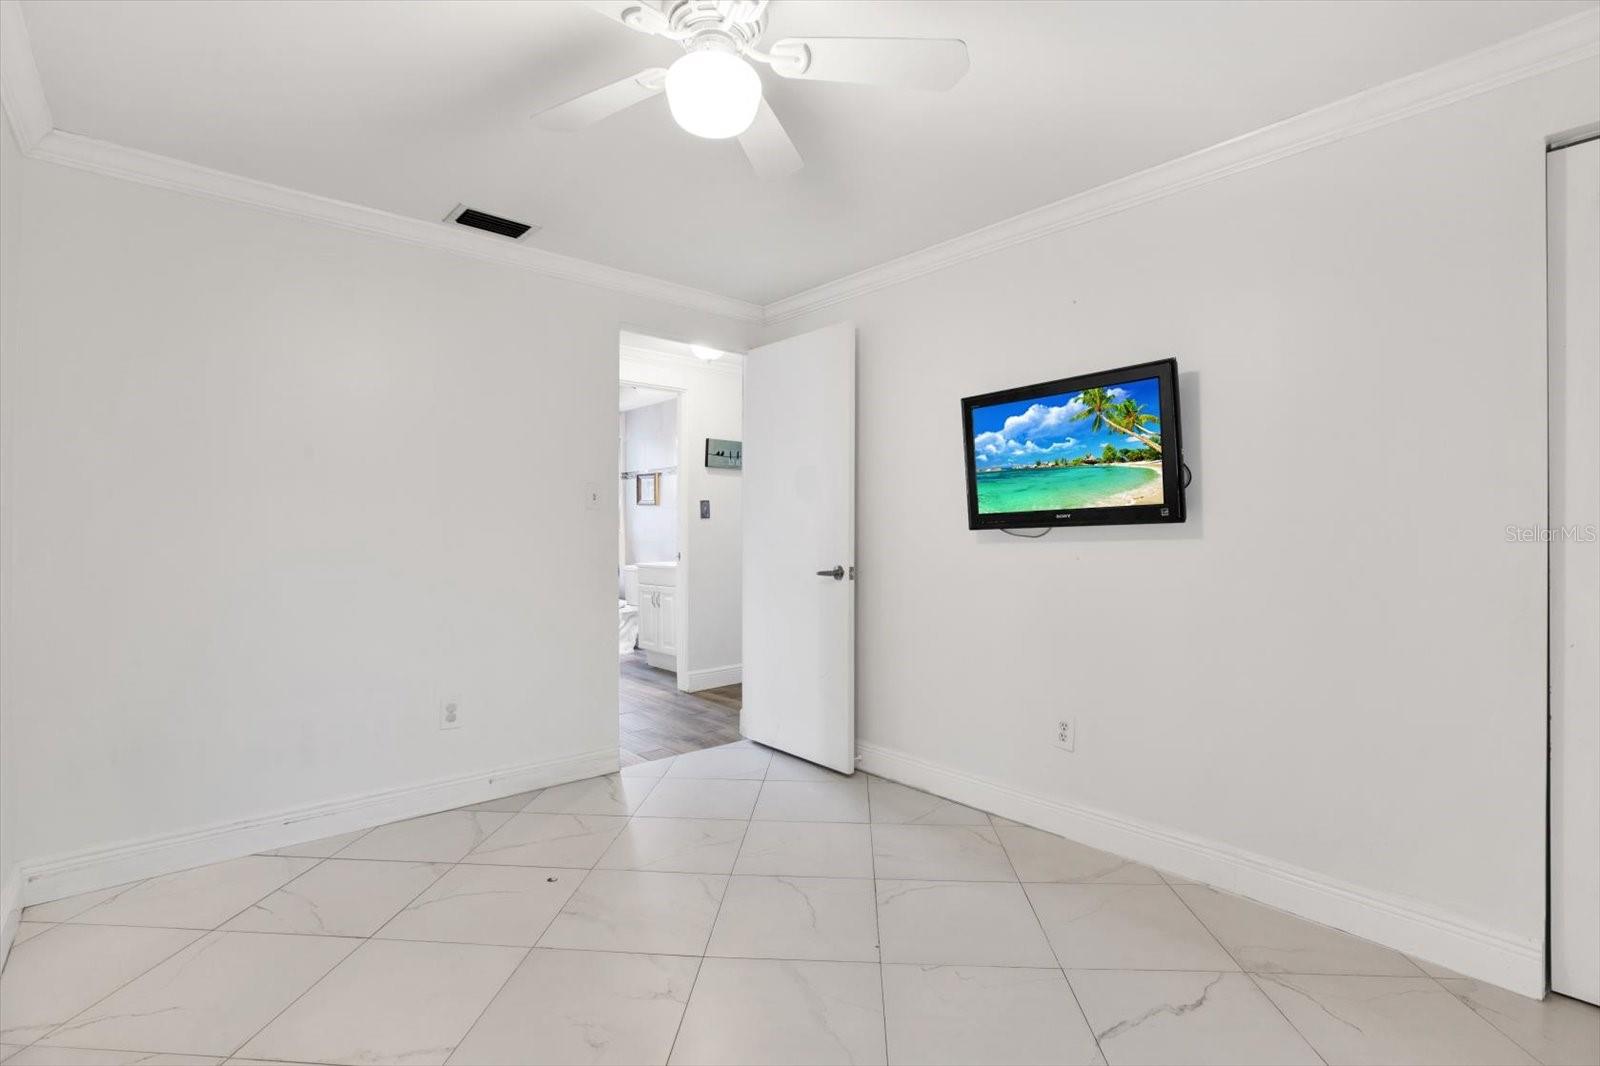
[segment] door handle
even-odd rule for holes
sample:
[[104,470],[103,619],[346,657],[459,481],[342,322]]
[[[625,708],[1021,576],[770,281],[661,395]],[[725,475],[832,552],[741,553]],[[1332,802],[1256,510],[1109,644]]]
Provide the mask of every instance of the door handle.
[[830,577],[837,581],[843,580],[845,573],[845,568],[841,565],[837,565],[833,568],[828,570],[820,570],[815,573],[818,576]]

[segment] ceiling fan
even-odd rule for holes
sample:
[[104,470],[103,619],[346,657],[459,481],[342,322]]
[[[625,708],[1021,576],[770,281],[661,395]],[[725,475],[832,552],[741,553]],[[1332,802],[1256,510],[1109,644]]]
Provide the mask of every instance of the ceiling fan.
[[761,81],[751,62],[762,63],[784,78],[863,83],[936,90],[952,88],[969,69],[966,43],[956,39],[823,37],[785,38],[760,48],[769,0],[584,0],[586,6],[634,30],[678,43],[685,52],[667,67],[652,67],[536,114],[534,122],[546,129],[568,131],[584,128],[665,91],[673,119],[690,134],[715,140],[736,137],[755,171],[762,178],[780,178],[802,167],[801,156],[763,95]]

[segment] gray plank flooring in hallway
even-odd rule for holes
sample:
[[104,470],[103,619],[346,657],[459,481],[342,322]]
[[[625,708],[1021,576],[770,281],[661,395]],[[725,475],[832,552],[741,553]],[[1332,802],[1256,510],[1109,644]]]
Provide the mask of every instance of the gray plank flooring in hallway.
[[643,653],[637,651],[621,659],[619,688],[621,763],[626,766],[730,743],[739,740],[738,723],[743,687],[734,685],[690,693],[678,692],[675,674],[649,666]]

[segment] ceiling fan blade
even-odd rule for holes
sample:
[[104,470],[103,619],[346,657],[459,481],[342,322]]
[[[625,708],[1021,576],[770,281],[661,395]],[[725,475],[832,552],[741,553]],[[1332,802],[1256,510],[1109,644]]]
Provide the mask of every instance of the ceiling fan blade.
[[969,68],[967,44],[958,39],[866,38],[836,38],[786,38],[771,45],[772,69],[781,76],[801,79],[876,84],[932,90],[947,90],[960,81]]
[[637,31],[648,34],[658,34],[668,29],[668,21],[662,12],[659,0],[580,0],[584,6],[610,19]]
[[763,98],[752,126],[737,138],[756,175],[765,180],[773,180],[787,176],[801,169],[804,161],[768,102]]
[[543,128],[559,131],[570,131],[587,127],[654,96],[662,92],[666,71],[661,68],[649,68],[636,74],[557,105],[536,114],[533,121]]

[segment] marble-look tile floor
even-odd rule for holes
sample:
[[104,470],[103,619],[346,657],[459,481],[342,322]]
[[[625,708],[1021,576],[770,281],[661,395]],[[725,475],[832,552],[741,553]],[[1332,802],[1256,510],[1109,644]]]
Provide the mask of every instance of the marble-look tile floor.
[[0,1060],[9,1066],[61,1063],[1007,1063],[1594,1063],[1600,1060],[1600,1010],[1558,997],[1536,1003],[1357,938],[867,774],[846,778],[744,741],[628,768],[621,774],[528,793],[28,908],[0,983]]

